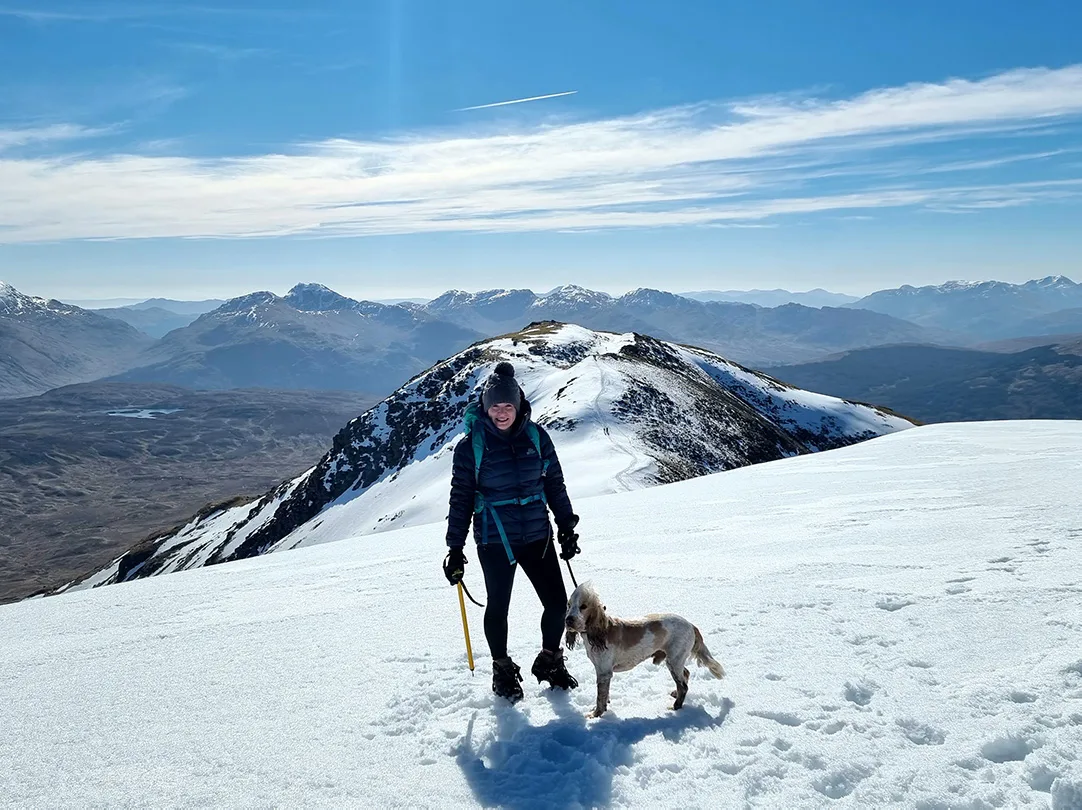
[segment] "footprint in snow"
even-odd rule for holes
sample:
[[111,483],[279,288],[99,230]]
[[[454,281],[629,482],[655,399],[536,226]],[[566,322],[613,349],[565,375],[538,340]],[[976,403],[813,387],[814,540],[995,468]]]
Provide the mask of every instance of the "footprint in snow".
[[856,683],[850,682],[846,682],[844,689],[844,695],[847,700],[859,706],[867,706],[871,701],[874,694],[878,689],[878,684],[866,679],[861,679]]
[[982,746],[980,752],[985,759],[997,763],[1002,763],[1023,760],[1041,745],[1038,741],[1027,737],[1012,735],[1008,735],[990,741]]
[[893,612],[902,609],[902,608],[916,604],[915,600],[902,597],[888,597],[879,600],[874,604],[878,608],[886,611]]
[[939,729],[920,722],[911,718],[903,718],[896,721],[904,736],[913,743],[919,745],[942,745],[945,740],[945,732]]

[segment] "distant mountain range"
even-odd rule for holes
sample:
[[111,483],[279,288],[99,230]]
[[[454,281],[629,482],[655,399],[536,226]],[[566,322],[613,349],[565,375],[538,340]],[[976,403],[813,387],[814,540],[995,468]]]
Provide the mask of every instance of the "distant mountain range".
[[820,358],[829,354],[853,348],[901,342],[962,343],[966,338],[940,330],[925,329],[879,313],[840,308],[814,308],[793,304],[772,308],[732,302],[698,301],[659,290],[640,289],[618,297],[570,285],[540,296],[527,289],[474,292],[449,291],[418,309],[486,335],[514,331],[535,320],[553,320],[574,323],[596,330],[635,331],[664,339],[703,347],[746,365],[760,367]]
[[224,303],[226,299],[183,300],[163,298],[151,298],[147,299],[133,298],[114,298],[110,299],[63,299],[65,303],[83,308],[96,310],[125,308],[130,309],[143,309],[158,308],[178,314],[187,314],[198,315],[212,310]]
[[158,307],[150,307],[142,308],[134,307],[108,308],[94,310],[97,314],[127,323],[150,337],[159,338],[171,331],[188,325],[197,318],[199,314],[181,314]]
[[141,351],[152,345],[153,340],[127,324],[61,302],[24,295],[6,283],[0,282],[0,398],[30,396],[60,386],[97,379],[131,366]]
[[222,299],[188,300],[181,300],[161,298],[152,298],[126,307],[130,309],[141,310],[160,309],[178,314],[195,316],[209,312],[219,307],[227,301]]
[[[527,289],[447,292],[431,301],[394,304],[354,300],[317,284],[299,284],[283,297],[263,291],[235,298],[197,316],[195,311],[218,303],[154,299],[108,312],[114,321],[56,302],[50,322],[39,317],[31,333],[7,340],[14,348],[1,366],[0,397],[38,393],[52,386],[102,377],[212,389],[243,387],[352,390],[381,395],[435,362],[483,337],[514,332],[535,321],[556,320],[599,330],[633,332],[708,349],[748,366],[764,368],[814,362],[842,352],[887,345],[917,344],[971,347],[979,343],[1043,334],[1082,332],[1082,286],[1060,275],[1016,285],[999,282],[961,283],[881,291],[841,307],[812,307],[794,303],[773,307],[728,301],[704,301],[645,288],[618,297],[569,284],[541,295]],[[0,312],[0,324],[9,331],[29,329],[31,310],[40,314],[45,303],[7,288],[7,300],[42,302]],[[119,318],[160,339],[155,342],[114,325]],[[79,321],[84,332],[64,331]]]
[[578,326],[544,322],[510,335],[480,342],[427,370],[353,421],[335,437],[327,454],[308,472],[283,483],[255,501],[203,511],[174,530],[156,534],[77,586],[89,587],[260,555],[265,553],[442,520],[446,513],[452,451],[461,434],[463,411],[495,364],[504,360],[512,362],[538,422],[553,434],[572,499],[681,480],[764,461],[843,446],[912,426],[908,420],[877,409],[791,388],[709,353],[639,335],[595,332]]
[[956,281],[936,286],[915,287],[907,285],[897,289],[879,291],[846,306],[875,311],[931,328],[950,330],[963,333],[975,340],[995,340],[1034,334],[1050,334],[1082,331],[1082,286],[1063,276],[1051,276],[1019,284],[995,281],[965,282]]
[[348,390],[379,394],[392,390],[413,374],[482,336],[478,333],[419,311],[399,306],[354,301],[316,284],[298,284],[284,297],[262,291],[230,300],[181,329],[170,332],[140,355],[133,367],[112,379],[131,382],[162,382],[200,389],[262,388]]
[[226,301],[218,299],[209,299],[197,301],[187,301],[159,298],[155,298],[110,308],[94,308],[97,313],[128,323],[151,337],[159,338],[171,331],[188,325],[200,315],[220,307]]
[[847,399],[872,402],[889,407],[924,422],[964,421],[1002,419],[1082,419],[1082,334],[1064,343],[1029,348],[1011,353],[926,346],[898,346],[856,350],[823,362],[769,369],[772,375],[790,384]]
[[861,297],[845,294],[832,292],[819,288],[803,292],[792,292],[784,289],[740,291],[736,290],[719,291],[711,290],[684,292],[679,294],[685,297],[701,301],[723,301],[753,304],[765,307],[775,307],[790,303],[799,304],[812,307],[820,307],[829,306],[836,307],[857,301]]

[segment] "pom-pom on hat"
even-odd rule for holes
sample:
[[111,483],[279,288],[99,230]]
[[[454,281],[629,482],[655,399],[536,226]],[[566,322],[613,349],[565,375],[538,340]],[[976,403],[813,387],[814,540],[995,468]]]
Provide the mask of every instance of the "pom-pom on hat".
[[522,392],[514,376],[515,372],[514,367],[509,362],[503,361],[498,363],[493,373],[486,380],[482,389],[482,405],[486,411],[496,403],[511,403],[518,411],[522,396]]

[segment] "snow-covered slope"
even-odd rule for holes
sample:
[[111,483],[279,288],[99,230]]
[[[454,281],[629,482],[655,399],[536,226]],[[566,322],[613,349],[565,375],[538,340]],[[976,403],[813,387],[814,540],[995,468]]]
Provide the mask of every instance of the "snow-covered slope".
[[75,586],[85,588],[401,527],[441,521],[446,516],[453,446],[461,435],[463,410],[499,360],[510,360],[532,405],[535,420],[553,434],[572,499],[675,481],[762,461],[842,446],[911,426],[909,421],[873,408],[791,388],[704,351],[662,342],[642,335],[595,332],[576,326],[546,322],[512,335],[482,342],[433,367],[348,425],[335,437],[331,451],[311,470],[283,484],[256,502],[199,515],[184,527],[149,540]]
[[[1082,804],[1082,462],[1082,422],[1000,422],[925,426],[831,452],[791,458],[647,490],[583,500],[578,578],[591,578],[614,615],[676,610],[694,621],[729,674],[721,682],[694,668],[686,708],[668,712],[669,673],[648,663],[613,678],[611,711],[598,721],[583,719],[593,700],[593,669],[580,649],[568,661],[583,686],[569,696],[543,691],[528,677],[525,700],[513,708],[491,696],[480,609],[468,607],[478,672],[468,673],[457,600],[441,574],[442,526],[431,525],[295,551],[181,574],[0,607],[0,797],[14,807],[478,807],[1043,808],[1077,810]],[[538,607],[525,581],[519,583],[510,618],[512,656],[528,665],[536,651]],[[472,554],[466,580],[483,601],[484,588]]]

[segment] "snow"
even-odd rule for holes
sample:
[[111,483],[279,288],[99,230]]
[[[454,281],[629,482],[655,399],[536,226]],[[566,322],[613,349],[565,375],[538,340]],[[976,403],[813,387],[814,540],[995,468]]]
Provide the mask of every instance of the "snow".
[[[760,404],[764,410],[773,414],[775,423],[789,431],[798,430],[817,431],[822,429],[827,415],[835,420],[840,433],[877,435],[887,430],[907,429],[910,423],[869,407],[830,396],[804,390],[776,381],[767,385],[762,374],[750,371],[711,353],[696,349],[681,348],[680,353],[686,360],[699,366],[704,372],[730,390],[739,392],[743,400]],[[815,449],[821,449],[813,441],[804,440]]]
[[[667,709],[671,684],[665,668],[644,664],[613,679],[611,710],[598,721],[583,718],[593,701],[592,668],[581,649],[570,653],[569,667],[584,686],[569,695],[544,691],[526,674],[526,698],[514,707],[493,698],[479,608],[468,608],[478,672],[467,671],[456,597],[442,578],[443,524],[437,523],[93,590],[0,606],[0,763],[0,795],[8,806],[617,807],[1082,808],[1082,449],[1082,422],[933,424],[841,449],[762,464],[651,489],[594,497],[577,503],[584,554],[573,562],[578,578],[592,580],[615,616],[674,610],[694,621],[729,675],[720,682],[693,668],[687,706],[676,714]],[[510,616],[512,654],[527,671],[537,648],[538,602],[520,580]],[[466,582],[485,601],[475,553]]]

